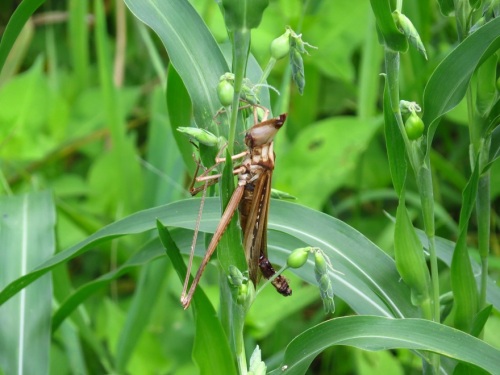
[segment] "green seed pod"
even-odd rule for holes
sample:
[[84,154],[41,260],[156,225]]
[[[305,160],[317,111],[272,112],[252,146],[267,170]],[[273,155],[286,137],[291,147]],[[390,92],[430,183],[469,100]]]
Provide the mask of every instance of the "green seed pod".
[[234,265],[230,265],[228,269],[228,277],[231,284],[235,286],[240,287],[243,285],[244,277],[240,270],[235,266]]
[[317,272],[316,276],[321,297],[324,305],[325,313],[334,312],[335,309],[334,296],[332,284],[328,274],[323,274],[320,278]]
[[405,123],[405,130],[407,135],[410,140],[415,140],[421,137],[424,131],[425,126],[422,120],[417,114],[413,112],[408,118]]
[[304,90],[305,83],[304,72],[304,65],[302,56],[296,48],[292,48],[290,51],[290,60],[292,71],[292,78],[295,83],[296,84],[300,94],[302,95]]
[[227,107],[231,105],[233,100],[234,92],[234,88],[233,86],[229,81],[224,79],[220,81],[217,87],[217,93],[220,103],[225,107]]
[[213,147],[219,145],[220,142],[218,137],[208,131],[204,129],[191,127],[179,127],[176,129],[180,132],[185,134],[191,138],[207,146]]
[[305,248],[299,248],[293,251],[289,256],[287,260],[287,265],[292,268],[299,268],[303,266],[306,262],[309,254],[310,248],[311,247],[307,247]]
[[273,40],[270,47],[271,56],[275,59],[278,60],[283,58],[289,53],[290,49],[290,32],[288,29],[286,32],[279,37]]
[[424,46],[418,33],[418,32],[408,17],[395,10],[392,14],[395,22],[399,29],[407,38],[410,43],[427,59],[426,51]]
[[238,289],[237,298],[237,302],[240,304],[244,304],[247,298],[248,294],[248,284],[244,283],[240,285],[239,285]]
[[315,263],[315,270],[320,276],[325,275],[327,272],[327,266],[326,261],[321,251],[317,251],[314,253]]
[[429,292],[431,283],[429,271],[426,262],[423,248],[419,238],[414,228],[405,205],[400,203],[397,209],[394,236],[394,251],[397,270],[400,274],[403,280],[411,289],[411,298],[414,305],[421,306],[429,297]]

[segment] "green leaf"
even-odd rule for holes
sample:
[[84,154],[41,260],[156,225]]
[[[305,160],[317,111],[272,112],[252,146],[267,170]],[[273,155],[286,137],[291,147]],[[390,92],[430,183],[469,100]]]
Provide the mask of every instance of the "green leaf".
[[[452,261],[456,244],[448,240],[442,238],[436,237],[436,247],[438,258],[443,261],[446,265],[451,266]],[[487,301],[493,305],[498,310],[500,310],[500,288],[492,278],[488,277],[487,284]],[[476,284],[479,284],[481,276],[481,265],[471,257],[468,258],[472,266],[473,274],[476,275]],[[419,237],[423,243],[427,243],[427,238],[424,233],[425,232],[419,230],[418,233]]]
[[[305,244],[321,248],[331,260],[335,269],[340,272],[332,272],[328,274],[333,281],[334,293],[347,302],[356,312],[375,315],[396,316],[418,316],[416,309],[411,305],[408,288],[400,282],[393,260],[362,235],[344,223],[327,215],[290,202],[272,200],[269,223],[269,249],[270,261],[279,264],[285,264],[288,256],[292,250]],[[101,229],[78,244],[56,255],[26,275],[10,283],[0,293],[0,305],[24,287],[56,266],[84,253],[98,244],[126,234],[140,233],[153,229],[155,220],[159,219],[164,225],[193,229],[196,223],[200,199],[190,199],[138,212],[126,218]],[[220,221],[220,200],[213,198],[207,198],[200,230],[204,232],[213,232]],[[303,279],[315,285],[314,272],[307,268],[307,264],[295,272]],[[182,250],[189,252],[189,244]],[[315,267],[312,263],[308,267]]]
[[495,77],[496,77],[496,70],[498,59],[497,55],[493,54],[478,68],[477,79],[476,106],[477,111],[480,116],[484,117],[488,116],[493,106],[498,99]]
[[[341,221],[324,214],[290,202],[271,200],[271,208],[269,222],[268,245],[270,260],[277,264],[284,264],[292,249],[308,245],[320,247],[326,252],[337,272],[330,274],[334,281],[333,286],[335,294],[348,303],[357,313],[364,314],[404,317],[417,317],[417,311],[411,304],[409,297],[409,289],[399,281],[400,277],[392,259],[361,234]],[[156,217],[169,226],[193,229],[196,223],[200,199],[189,199],[138,212],[103,228],[76,245],[57,254],[26,275],[14,280],[0,292],[0,304],[4,303],[23,288],[53,268],[95,247],[99,244],[123,235],[141,233],[153,229]],[[215,198],[207,198],[205,205],[203,219],[200,225],[200,231],[213,233],[220,219],[220,200]],[[450,265],[454,246],[452,242],[437,238],[436,242],[439,258]],[[488,301],[500,310],[500,289],[489,279],[487,294]],[[315,281],[313,269],[314,265],[310,261],[305,267],[293,271],[304,280],[314,285]],[[184,234],[182,250],[186,253],[190,252],[191,235]],[[479,275],[480,266],[474,262],[474,273]],[[425,236],[419,231],[419,238],[426,243]]]
[[490,163],[492,163],[496,161],[500,156],[500,126],[497,126],[493,131],[491,135],[491,139],[490,158]]
[[[229,273],[229,266],[235,266],[242,272],[248,269],[246,261],[245,254],[242,244],[242,240],[241,231],[238,225],[238,215],[236,213],[238,206],[232,208],[233,210],[233,215],[229,224],[225,232],[219,242],[217,255],[221,265],[226,275]],[[233,166],[230,153],[226,152],[226,162],[224,166],[223,174],[221,182],[221,197],[224,204],[220,211],[228,209],[228,204],[235,189],[234,184]]]
[[402,194],[404,189],[408,167],[407,166],[405,146],[404,142],[391,106],[391,101],[389,95],[388,82],[386,78],[385,82],[383,103],[384,109],[384,128],[387,148],[387,152],[393,185],[398,197]]
[[451,16],[454,11],[454,0],[438,0],[438,2],[442,15],[447,16]]
[[249,30],[258,27],[261,21],[263,13],[269,4],[269,0],[222,0],[222,5],[224,9],[224,17],[226,26],[230,31],[243,30]]
[[[146,154],[144,177],[144,204],[145,208],[174,201],[188,195],[185,188],[180,182],[184,177],[186,172],[181,162],[180,148],[176,147],[175,140],[171,135],[173,128],[173,124],[169,121],[167,109],[165,103],[165,94],[163,89],[159,87],[153,92],[151,100],[151,105],[150,109],[152,116],[149,122],[148,144]],[[189,156],[189,161],[194,167],[194,162],[191,152],[191,145],[185,141],[185,148]],[[182,156],[184,158],[184,150],[181,150]],[[178,91],[173,96],[180,95]],[[162,175],[157,172],[162,170]],[[169,84],[173,81],[169,79]]]
[[438,119],[443,115],[455,107],[463,98],[469,86],[469,83],[473,73],[479,65],[497,51],[500,46],[500,18],[496,18],[486,24],[474,33],[470,35],[443,60],[434,71],[427,84],[424,93],[423,103],[424,111],[423,121],[428,126],[427,145],[427,153],[429,152],[435,132],[439,122]]
[[186,139],[176,128],[191,126],[191,119],[192,109],[191,100],[185,86],[173,65],[169,65],[166,92],[165,96],[168,110],[169,124],[169,137],[173,138],[177,147],[181,153],[184,164],[190,173],[194,175],[195,167],[193,156],[192,145]]
[[[236,371],[228,341],[216,313],[208,299],[199,286],[193,297],[193,308],[196,325],[196,335],[193,350],[193,357],[200,370],[200,374],[236,374]],[[167,254],[172,262],[181,282],[183,281],[187,271],[179,250],[166,228],[157,220],[157,227],[160,238],[167,252]]]
[[463,192],[459,224],[459,234],[453,256],[451,267],[451,282],[454,299],[454,317],[455,327],[465,331],[470,332],[475,317],[478,309],[478,292],[467,247],[467,231],[470,217],[475,206],[479,177],[479,170],[478,157],[472,174]]
[[418,319],[390,319],[372,316],[350,316],[327,321],[309,329],[298,336],[287,346],[282,364],[269,375],[282,374],[285,369],[287,375],[304,374],[312,361],[320,352],[333,345],[347,345],[370,351],[403,348],[430,351],[455,359],[473,364],[492,373],[497,373],[500,366],[500,351],[474,337],[449,327],[431,321]]
[[[50,275],[46,275],[25,289],[18,295],[0,307],[0,366],[6,374],[22,374],[26,373],[49,374],[49,357],[51,337],[50,332],[50,324],[52,301],[52,280]],[[7,284],[26,274],[36,266],[50,258],[55,251],[55,208],[50,192],[25,194],[20,196],[0,197],[0,242],[2,246],[2,260],[0,264],[0,287],[4,288]]]
[[393,19],[389,0],[370,0],[371,6],[376,19],[378,29],[383,39],[382,43],[389,49],[396,52],[406,52],[408,49],[408,42],[405,36],[397,28]]
[[[77,289],[65,300],[54,314],[52,320],[52,331],[55,332],[66,318],[81,304],[89,297],[104,287],[108,286],[109,283],[123,275],[132,271],[138,267],[146,266],[151,262],[165,256],[164,248],[157,237],[148,242],[138,251],[119,267],[110,272],[103,274],[98,278],[87,283],[81,286]],[[192,232],[173,228],[170,232],[176,243],[183,248],[187,249],[191,244]],[[198,256],[202,256],[206,248],[200,245],[196,247],[195,252]]]
[[2,70],[9,53],[13,45],[25,24],[32,15],[46,0],[24,0],[19,5],[14,12],[3,32],[0,42],[0,71]]
[[126,373],[127,365],[141,336],[150,320],[151,314],[154,310],[155,304],[158,300],[161,285],[165,279],[167,262],[165,258],[155,262],[149,263],[142,268],[138,284],[129,308],[128,308],[125,321],[120,330],[116,351],[116,369],[118,373]]
[[95,279],[85,284],[79,288],[64,301],[54,315],[52,322],[52,330],[56,331],[67,316],[89,297],[96,292],[107,285],[112,281],[136,267],[145,265],[153,260],[163,256],[164,252],[157,238],[155,240],[148,243],[140,250],[118,268]]
[[[193,107],[193,113],[198,127],[207,128],[207,124],[210,124],[214,115],[220,107],[216,93],[216,89],[220,76],[230,70],[215,40],[201,18],[189,2],[185,0],[170,1],[154,0],[125,0],[126,4],[134,15],[154,30],[158,35],[166,48],[171,62],[181,78],[189,94]],[[217,127],[214,126],[208,130],[218,135]]]
[[476,337],[480,337],[479,336],[487,323],[493,309],[493,305],[488,305],[480,311],[479,312],[475,317],[472,326],[470,334]]
[[427,267],[423,248],[412,224],[405,205],[403,197],[399,202],[397,210],[394,234],[394,249],[397,268],[406,284],[411,288],[412,294],[412,301],[415,305],[420,306],[424,303],[429,302],[430,275]]

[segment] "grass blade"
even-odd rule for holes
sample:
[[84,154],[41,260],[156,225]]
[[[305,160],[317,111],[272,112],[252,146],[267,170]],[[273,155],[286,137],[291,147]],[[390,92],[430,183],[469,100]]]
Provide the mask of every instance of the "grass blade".
[[[49,374],[50,325],[52,293],[51,275],[45,275],[23,290],[6,304],[0,307],[0,367],[8,374],[17,374],[28,373]],[[55,236],[54,232],[55,214],[51,193],[43,192],[10,197],[0,197],[1,216],[0,227],[0,243],[2,243],[2,262],[0,262],[0,286],[4,287],[10,282],[26,274],[37,265],[51,257],[55,248]]]

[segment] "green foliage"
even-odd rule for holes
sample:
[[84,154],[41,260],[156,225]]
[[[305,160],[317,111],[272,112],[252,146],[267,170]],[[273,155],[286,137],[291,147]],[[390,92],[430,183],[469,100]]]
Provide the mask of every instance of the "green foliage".
[[[497,71],[500,30],[497,1],[379,1],[223,0],[218,2],[138,0],[109,3],[72,0],[67,4],[25,0],[1,2],[0,18],[6,25],[0,39],[0,258],[0,373],[232,374],[381,373],[498,373],[500,309],[498,223],[500,132],[500,106]],[[276,197],[296,197],[295,201],[272,199],[267,232],[268,256],[274,265],[293,265],[284,271],[294,293],[286,298],[248,281],[239,225],[235,214],[202,278],[188,311],[182,310],[180,285],[186,276],[185,257],[193,248],[196,266],[234,190],[233,170],[241,159],[214,166],[215,156],[226,158],[245,150],[245,130],[268,108],[270,117],[287,112],[287,121],[275,139],[273,186],[281,191]],[[186,199],[196,167],[222,176],[208,188],[199,226],[200,240],[192,245],[201,199]],[[423,107],[422,119],[401,114],[401,99]],[[221,76],[232,78],[225,87],[218,86]],[[55,22],[53,14],[66,16]]]

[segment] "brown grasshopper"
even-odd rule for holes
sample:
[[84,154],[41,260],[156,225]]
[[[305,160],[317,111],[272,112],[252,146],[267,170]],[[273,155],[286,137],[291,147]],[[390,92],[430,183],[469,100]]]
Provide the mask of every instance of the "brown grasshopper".
[[[245,136],[246,151],[232,157],[232,159],[244,157],[242,163],[234,169],[233,173],[238,175],[238,183],[224,212],[200,266],[191,285],[187,292],[190,270],[187,274],[181,298],[182,305],[186,309],[189,305],[202,274],[237,208],[240,214],[240,225],[243,231],[243,245],[249,269],[249,278],[256,286],[258,279],[258,268],[266,279],[275,276],[276,272],[267,257],[267,226],[271,189],[271,182],[275,159],[273,148],[273,138],[285,122],[286,114],[282,114],[278,117],[257,123],[250,128]],[[289,296],[292,292],[285,277],[279,275],[271,281],[277,291],[284,296]],[[221,175],[202,175],[195,180],[199,182],[204,181],[204,189],[210,184],[216,181]],[[202,189],[196,188],[191,190],[194,195]],[[216,159],[217,164],[225,159]]]

